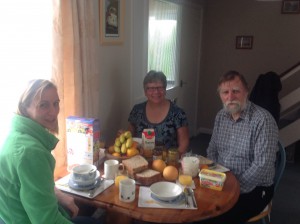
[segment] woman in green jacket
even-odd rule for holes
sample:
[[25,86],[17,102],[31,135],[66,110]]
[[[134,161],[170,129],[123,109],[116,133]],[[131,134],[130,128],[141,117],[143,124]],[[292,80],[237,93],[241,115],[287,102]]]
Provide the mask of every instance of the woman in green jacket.
[[[50,80],[32,80],[21,96],[19,101],[17,113],[12,120],[11,129],[0,151],[0,218],[7,224],[13,223],[20,224],[35,223],[39,224],[70,223],[96,223],[91,217],[85,217],[84,221],[78,222],[74,221],[78,213],[78,208],[75,203],[73,198],[55,188],[55,184],[53,176],[55,165],[55,160],[51,153],[58,141],[54,134],[58,132],[58,122],[57,118],[59,111],[59,98],[56,87]],[[68,214],[62,207],[66,208],[69,212]]]

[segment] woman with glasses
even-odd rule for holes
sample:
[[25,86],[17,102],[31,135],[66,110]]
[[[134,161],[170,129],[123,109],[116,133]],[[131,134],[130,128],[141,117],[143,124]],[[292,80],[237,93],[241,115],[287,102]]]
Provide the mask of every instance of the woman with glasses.
[[142,138],[142,133],[144,129],[153,128],[155,131],[155,141],[161,143],[167,148],[177,148],[180,156],[186,152],[189,144],[189,134],[187,117],[184,111],[168,99],[165,98],[166,94],[167,80],[163,72],[150,70],[145,77],[143,82],[145,97],[146,95],[148,101],[135,105],[130,113],[128,120],[129,122],[129,129],[133,134],[133,136]]

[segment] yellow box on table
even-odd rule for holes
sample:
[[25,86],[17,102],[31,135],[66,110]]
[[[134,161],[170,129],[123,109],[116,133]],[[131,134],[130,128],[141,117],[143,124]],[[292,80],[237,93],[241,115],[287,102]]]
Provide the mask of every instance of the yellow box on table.
[[200,186],[208,188],[215,190],[222,191],[223,186],[226,179],[226,174],[224,173],[211,170],[207,169],[202,169],[199,174],[200,182]]
[[66,125],[67,155],[68,171],[72,170],[72,168],[80,164],[91,164],[98,165],[100,145],[100,123],[98,119],[94,118],[86,118],[75,116],[69,116],[66,120]]

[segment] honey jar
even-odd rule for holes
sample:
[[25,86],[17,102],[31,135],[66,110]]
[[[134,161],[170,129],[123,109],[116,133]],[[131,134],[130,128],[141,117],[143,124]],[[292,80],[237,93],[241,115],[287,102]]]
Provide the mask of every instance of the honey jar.
[[167,163],[168,165],[172,165],[176,167],[178,166],[179,155],[178,150],[177,148],[170,148],[169,150],[168,148]]

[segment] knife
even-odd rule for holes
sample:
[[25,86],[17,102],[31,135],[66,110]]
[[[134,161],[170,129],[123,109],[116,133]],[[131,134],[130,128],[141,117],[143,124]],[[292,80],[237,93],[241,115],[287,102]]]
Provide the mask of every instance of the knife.
[[194,208],[197,208],[197,204],[195,198],[194,192],[192,188],[188,188],[189,195],[191,196]]

